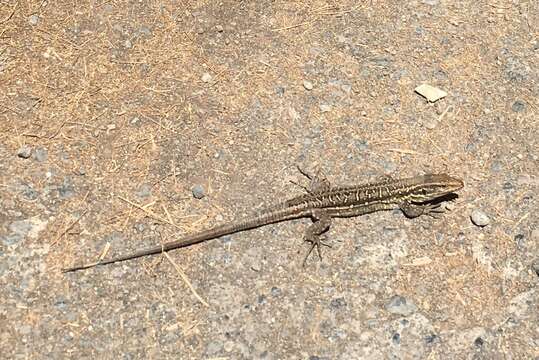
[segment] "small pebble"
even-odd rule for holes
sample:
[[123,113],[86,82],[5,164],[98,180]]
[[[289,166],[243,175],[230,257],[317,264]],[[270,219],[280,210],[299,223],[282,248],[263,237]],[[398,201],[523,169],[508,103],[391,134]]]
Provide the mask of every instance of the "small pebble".
[[143,223],[136,223],[134,226],[137,232],[142,233],[146,228],[145,224]]
[[314,86],[313,86],[312,82],[308,81],[309,80],[304,80],[303,83],[303,85],[305,89],[310,91],[311,90],[312,90]]
[[34,157],[38,162],[43,162],[47,160],[48,156],[47,150],[43,148],[40,147],[35,150]]
[[258,260],[260,259],[252,259],[251,270],[252,270],[256,272],[260,272],[262,269],[262,263]]
[[215,29],[216,29],[216,31],[221,33],[221,32],[225,31],[224,30],[223,26],[219,25],[217,25]]
[[471,216],[471,221],[477,226],[482,227],[486,226],[490,224],[490,219],[488,215],[484,212],[480,210],[476,209],[472,211]]
[[135,125],[135,126],[140,124],[140,118],[135,116],[135,117],[132,118],[130,122],[132,124],[130,125]]
[[390,300],[385,307],[388,312],[399,315],[406,316],[413,314],[417,310],[417,306],[411,301],[406,299],[406,298],[401,296],[395,295]]
[[27,145],[23,145],[22,147],[18,149],[17,154],[20,158],[26,159],[30,157],[32,152],[32,148]]
[[532,268],[536,275],[539,277],[539,259],[535,260],[533,264],[532,263]]
[[343,308],[346,307],[347,304],[344,298],[343,297],[339,297],[339,298],[332,299],[330,303],[330,308],[335,309]]
[[[272,287],[271,290],[271,292],[272,296],[276,297],[281,295],[282,292],[280,288],[276,287]],[[538,266],[539,268],[539,264],[538,262]]]
[[474,343],[476,347],[480,347],[484,344],[484,340],[480,337],[477,337],[474,342]]
[[526,239],[524,235],[522,234],[518,234],[514,236],[514,239],[516,243],[519,248],[524,248],[526,244]]
[[234,349],[235,345],[234,342],[230,341],[228,341],[224,343],[224,349],[226,352],[230,352]]
[[323,113],[330,112],[331,110],[331,106],[330,106],[326,104],[322,104],[321,106],[320,104],[320,111]]
[[206,83],[210,82],[212,80],[212,76],[208,73],[204,73],[201,78],[202,81]]
[[66,177],[63,182],[62,184],[58,189],[58,193],[60,198],[62,199],[66,199],[70,198],[75,195],[75,190],[74,185],[70,177]]
[[503,163],[501,161],[495,160],[491,165],[491,170],[494,172],[500,172],[503,168]]
[[355,146],[356,146],[358,150],[362,151],[366,151],[368,148],[368,144],[367,140],[362,139],[360,140],[356,140],[355,142]]
[[515,112],[520,112],[524,111],[526,106],[525,103],[520,100],[516,100],[512,105],[512,111]]
[[29,24],[33,26],[37,25],[37,24],[39,21],[39,16],[34,14],[29,17]]
[[425,335],[424,339],[427,344],[431,344],[436,343],[440,341],[439,337],[435,334],[431,334],[426,336]]
[[195,199],[201,199],[205,197],[205,193],[204,188],[200,185],[195,185],[192,189],[192,193]]
[[141,199],[144,199],[150,197],[151,195],[152,186],[150,184],[146,183],[143,183],[136,192],[136,196]]

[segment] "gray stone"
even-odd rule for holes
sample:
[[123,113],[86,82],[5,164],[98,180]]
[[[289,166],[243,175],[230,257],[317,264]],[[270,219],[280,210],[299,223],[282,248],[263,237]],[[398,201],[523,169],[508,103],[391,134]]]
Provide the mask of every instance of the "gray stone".
[[535,260],[532,264],[532,268],[536,275],[539,277],[539,259]]
[[37,147],[34,154],[34,159],[38,161],[38,162],[42,162],[46,161],[48,157],[48,153],[46,149],[41,147]]
[[206,354],[210,355],[214,355],[222,351],[223,349],[223,343],[219,341],[212,341],[207,345],[206,350]]
[[134,229],[135,228],[137,232],[142,233],[146,229],[146,225],[142,223],[137,223],[134,225]]
[[204,73],[201,78],[202,81],[206,83],[208,83],[212,81],[212,76],[208,73]]
[[322,104],[321,106],[320,104],[320,111],[323,113],[330,112],[331,110],[331,106],[326,104]]
[[477,226],[482,227],[486,226],[490,224],[490,219],[488,215],[484,212],[483,211],[478,209],[474,209],[472,212],[470,217],[472,222]]
[[30,157],[32,153],[32,149],[31,147],[27,145],[23,145],[18,149],[17,154],[20,158],[26,159]]
[[152,186],[150,184],[146,183],[143,183],[139,188],[136,193],[136,196],[141,199],[144,199],[150,197],[151,195]]
[[[281,295],[282,294],[282,290],[280,288],[276,287],[272,287],[271,290],[271,292],[272,296],[277,297]],[[539,264],[538,265],[539,267]]]
[[136,116],[134,117],[130,120],[130,124],[134,126],[140,126],[141,122],[139,117]]
[[28,22],[29,20],[29,24],[33,26],[37,25],[39,21],[39,16],[35,14],[34,14],[30,16]]
[[314,86],[313,86],[312,82],[308,81],[309,80],[304,80],[303,83],[303,85],[305,89],[310,91],[311,90],[312,90]]
[[201,199],[205,197],[205,192],[204,188],[200,185],[195,185],[192,189],[192,193],[195,198],[197,199]]
[[344,308],[348,305],[347,304],[344,298],[345,297],[340,297],[338,298],[332,299],[330,303],[330,308],[332,308],[334,310],[341,309],[339,308]]
[[516,100],[512,105],[512,111],[515,112],[522,112],[525,110],[526,106],[526,104],[520,100]]
[[363,140],[357,140],[355,141],[355,145],[358,149],[358,150],[362,151],[366,151],[368,148],[368,144],[367,140],[361,139]]
[[24,184],[25,185],[21,185],[21,192],[24,198],[31,201],[37,199],[39,195],[37,191],[30,185]]
[[151,35],[151,29],[145,26],[140,26],[142,27],[138,30],[138,34],[142,36],[146,36],[146,37]]
[[388,312],[395,314],[404,316],[408,316],[412,314],[417,310],[417,306],[413,302],[409,300],[404,297],[398,295],[394,295],[388,302],[385,307]]
[[64,181],[60,187],[58,189],[59,196],[63,199],[67,199],[71,197],[75,194],[74,185],[71,179],[72,178],[66,177]]

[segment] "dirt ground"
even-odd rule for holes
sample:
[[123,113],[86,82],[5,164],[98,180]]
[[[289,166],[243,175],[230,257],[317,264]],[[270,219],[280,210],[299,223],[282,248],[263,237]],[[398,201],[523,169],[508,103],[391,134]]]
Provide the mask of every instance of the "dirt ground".
[[[281,2],[277,1],[0,1],[0,348],[5,359],[69,358],[88,359],[539,359],[539,121],[539,4],[536,0],[450,1],[446,0]],[[333,221],[322,263],[312,257],[304,269],[302,233],[311,220],[295,220],[241,233],[160,255],[67,274],[60,268],[151,246],[240,217],[304,192],[290,181],[305,183],[295,166],[322,169],[333,184],[345,185],[429,173],[448,173],[464,180],[466,186],[442,217],[408,219],[398,210]],[[413,90],[425,83],[447,91],[447,96],[431,104]]]

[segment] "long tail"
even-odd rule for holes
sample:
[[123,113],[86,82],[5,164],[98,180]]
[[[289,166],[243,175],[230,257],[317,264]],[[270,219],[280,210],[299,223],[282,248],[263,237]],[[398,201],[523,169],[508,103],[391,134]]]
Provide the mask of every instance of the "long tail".
[[213,239],[226,235],[251,229],[270,224],[310,216],[311,211],[301,206],[289,207],[272,211],[260,216],[256,216],[245,220],[217,226],[185,237],[176,241],[170,242],[160,245],[137,251],[133,253],[106,260],[102,260],[94,263],[85,264],[62,269],[63,273],[76,271],[91,268],[96,266],[109,264],[161,253],[175,249],[189,246],[194,244]]

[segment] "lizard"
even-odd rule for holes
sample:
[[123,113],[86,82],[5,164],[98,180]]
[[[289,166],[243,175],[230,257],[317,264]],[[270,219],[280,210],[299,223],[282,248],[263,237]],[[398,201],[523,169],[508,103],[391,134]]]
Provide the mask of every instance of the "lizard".
[[304,240],[311,244],[303,262],[304,267],[311,252],[316,248],[321,261],[322,258],[320,249],[321,245],[327,246],[324,233],[329,230],[333,218],[353,217],[384,210],[400,209],[409,218],[427,215],[433,216],[444,211],[440,206],[440,201],[464,187],[464,181],[446,174],[428,174],[400,179],[386,178],[377,182],[353,186],[332,188],[326,178],[319,175],[314,176],[298,168],[312,182],[306,193],[293,198],[262,211],[257,215],[213,227],[193,234],[187,235],[175,241],[168,242],[120,256],[87,264],[64,268],[62,272],[70,272],[161,253],[218,238],[227,235],[252,229],[271,224],[299,218],[310,218],[314,221],[305,231]]

